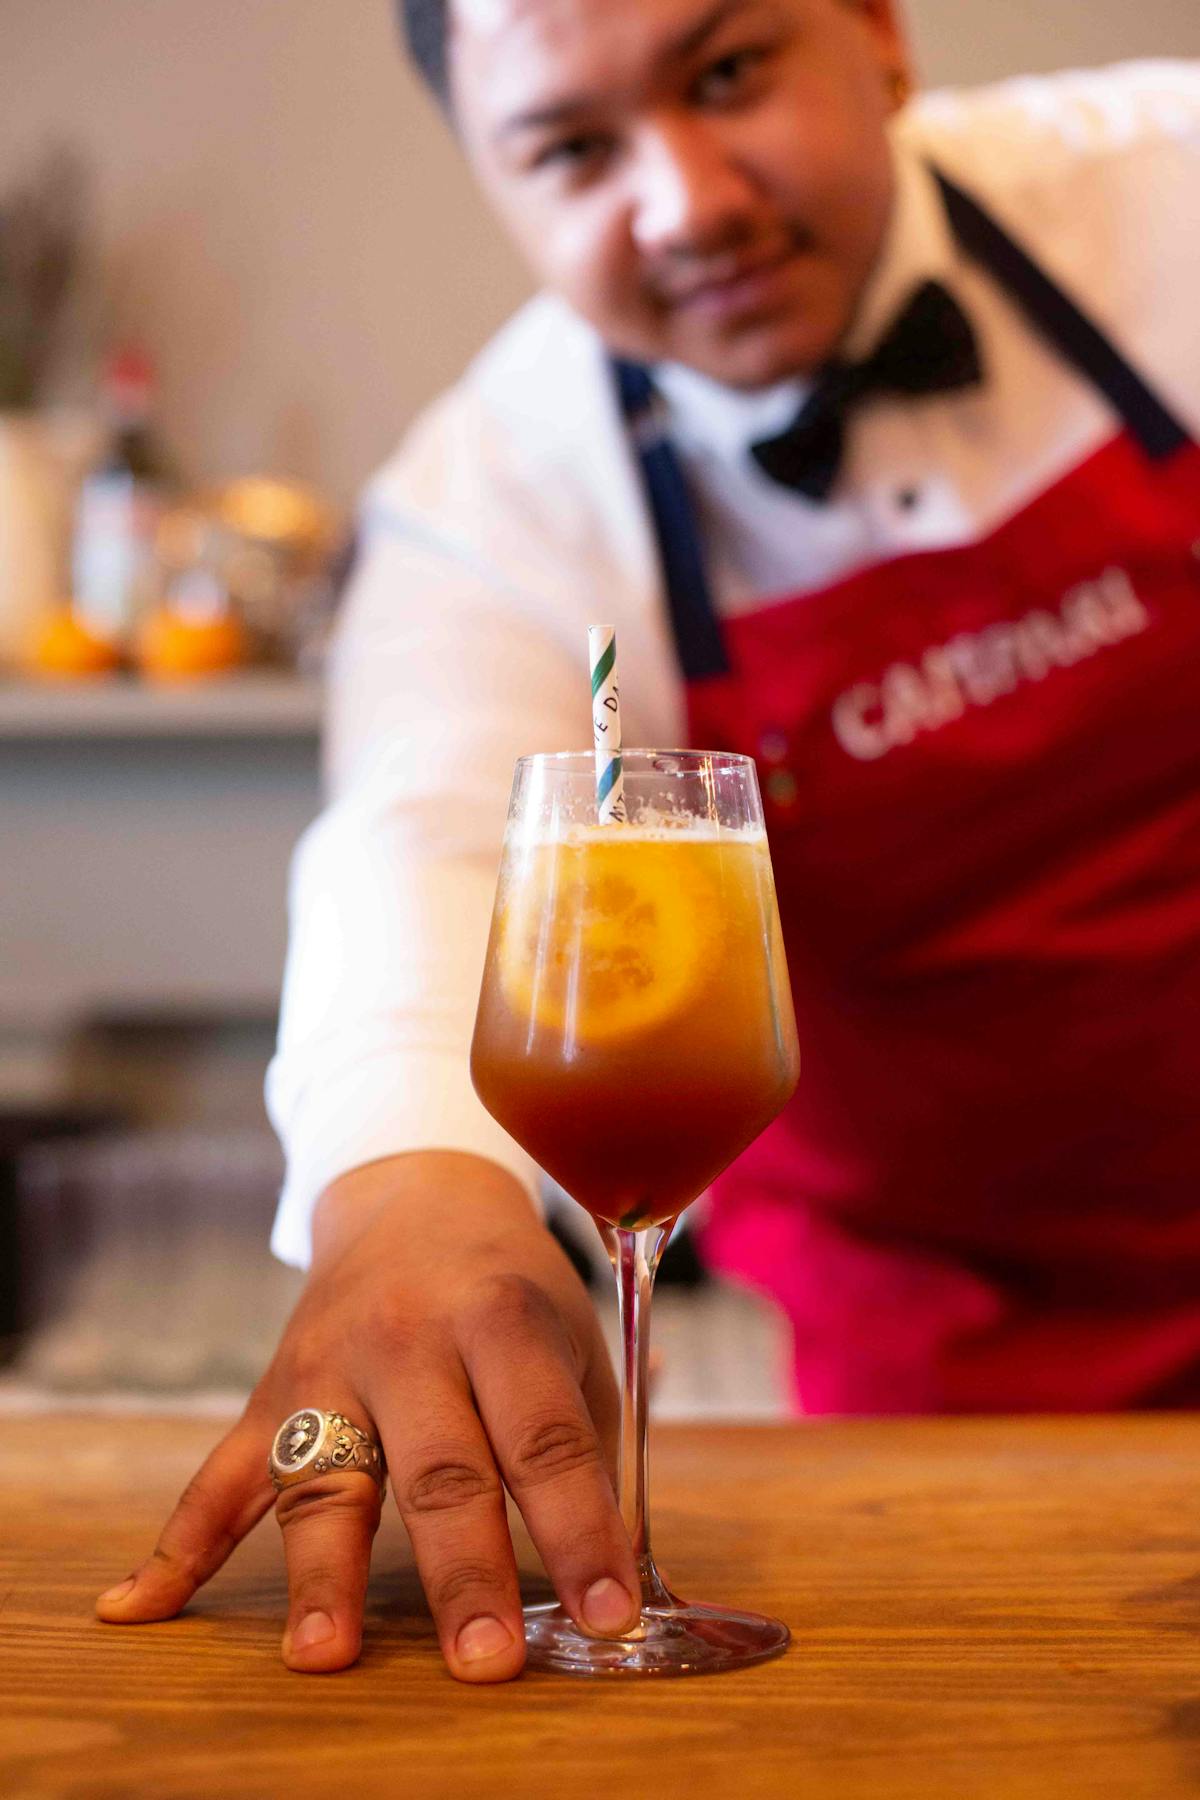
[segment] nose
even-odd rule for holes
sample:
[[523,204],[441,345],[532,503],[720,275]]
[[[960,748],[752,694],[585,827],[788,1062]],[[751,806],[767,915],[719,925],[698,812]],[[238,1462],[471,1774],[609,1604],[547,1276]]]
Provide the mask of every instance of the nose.
[[644,134],[637,152],[633,229],[638,248],[645,254],[710,254],[736,244],[745,235],[757,200],[754,185],[711,122],[701,118],[658,123]]

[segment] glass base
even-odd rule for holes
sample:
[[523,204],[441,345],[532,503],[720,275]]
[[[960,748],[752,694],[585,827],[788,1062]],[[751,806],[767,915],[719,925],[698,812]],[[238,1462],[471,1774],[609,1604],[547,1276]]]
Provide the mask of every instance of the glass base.
[[673,1677],[721,1672],[763,1661],[782,1653],[790,1641],[790,1631],[782,1622],[760,1615],[677,1600],[673,1597],[644,1607],[638,1628],[622,1639],[596,1639],[584,1634],[559,1604],[541,1603],[524,1608],[528,1668],[584,1676]]

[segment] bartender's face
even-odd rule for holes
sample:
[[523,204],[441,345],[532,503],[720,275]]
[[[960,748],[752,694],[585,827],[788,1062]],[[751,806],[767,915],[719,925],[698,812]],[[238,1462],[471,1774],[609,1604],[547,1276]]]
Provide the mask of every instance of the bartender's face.
[[847,327],[882,241],[893,189],[885,129],[905,55],[891,0],[452,0],[450,48],[452,96],[459,129],[482,183],[537,275],[591,322],[613,349],[643,361],[680,361],[732,386],[753,387],[814,369],[831,356]]

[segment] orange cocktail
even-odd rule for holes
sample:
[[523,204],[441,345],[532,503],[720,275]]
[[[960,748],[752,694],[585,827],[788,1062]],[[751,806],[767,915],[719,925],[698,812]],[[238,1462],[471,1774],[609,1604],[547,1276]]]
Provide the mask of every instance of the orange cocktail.
[[669,1590],[654,1564],[648,1533],[647,1333],[653,1276],[677,1215],[780,1111],[796,1085],[800,1057],[755,767],[747,757],[711,752],[621,752],[620,814],[608,778],[618,756],[606,754],[600,780],[594,755],[524,757],[517,765],[471,1057],[474,1084],[488,1111],[596,1221],[616,1274],[622,1344],[620,1508],[641,1575],[642,1603],[638,1626],[619,1640],[596,1639],[561,1605],[536,1603],[524,1609],[529,1666],[589,1676],[673,1676],[728,1669],[779,1654],[790,1638],[785,1623],[750,1612],[682,1600]]
[[573,828],[556,837],[510,842],[500,879],[472,1056],[474,1085],[488,1109],[555,1180],[596,1218],[631,1229],[672,1219],[773,1119],[797,1084],[798,1054],[767,844],[760,830],[721,831],[709,821],[685,820],[674,825]]

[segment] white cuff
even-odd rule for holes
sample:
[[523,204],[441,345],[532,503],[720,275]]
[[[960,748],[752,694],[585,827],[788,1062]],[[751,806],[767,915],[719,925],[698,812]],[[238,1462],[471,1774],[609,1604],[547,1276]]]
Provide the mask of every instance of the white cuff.
[[[477,1155],[501,1166],[525,1186],[536,1208],[541,1178],[536,1165],[488,1114],[475,1095],[461,1056],[429,1051],[418,1057],[407,1051],[390,1055],[380,1052],[322,1084],[319,1099],[293,1101],[288,1132],[288,1169],[271,1235],[271,1250],[282,1262],[305,1269],[311,1261],[311,1219],[317,1199],[333,1180],[351,1170],[385,1157],[419,1151],[451,1151]],[[267,1077],[268,1110],[275,1116],[277,1066],[273,1063]]]

